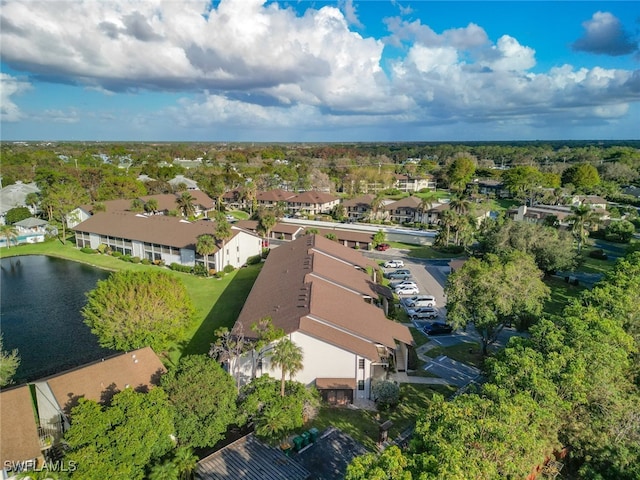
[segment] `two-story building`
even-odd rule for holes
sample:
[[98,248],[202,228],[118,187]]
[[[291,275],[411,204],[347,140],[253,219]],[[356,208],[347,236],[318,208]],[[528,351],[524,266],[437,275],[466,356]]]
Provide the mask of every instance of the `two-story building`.
[[[380,294],[382,286],[377,283],[378,268],[375,262],[364,257],[361,253],[318,235],[305,235],[295,240],[272,250],[244,305],[233,331],[242,331],[248,338],[252,333],[251,326],[259,320],[269,317],[275,327],[283,329],[285,333],[303,352],[303,368],[293,376],[295,380],[316,387],[326,401],[336,404],[348,404],[354,400],[371,398],[371,386],[373,381],[385,379],[390,368],[406,371],[408,363],[408,349],[414,343],[408,327],[386,318],[384,309],[388,297]],[[254,351],[232,361],[230,372],[240,371],[240,381],[247,382],[254,376],[266,374],[279,378],[280,370],[270,362],[268,350],[273,347],[267,346],[264,356]]]

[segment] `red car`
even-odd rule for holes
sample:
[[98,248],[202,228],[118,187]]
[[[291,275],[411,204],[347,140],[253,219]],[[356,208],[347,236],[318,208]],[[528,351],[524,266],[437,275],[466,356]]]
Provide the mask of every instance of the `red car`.
[[390,247],[390,245],[386,243],[381,243],[377,245],[376,249],[379,251],[385,251],[389,249]]

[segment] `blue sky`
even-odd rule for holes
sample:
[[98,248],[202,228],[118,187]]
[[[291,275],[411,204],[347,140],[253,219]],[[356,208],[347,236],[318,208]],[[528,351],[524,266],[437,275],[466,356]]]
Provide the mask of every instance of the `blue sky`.
[[640,2],[589,1],[585,2],[342,0],[338,1],[188,0],[4,0],[0,15],[0,99],[2,140],[201,141],[323,142],[328,141],[427,141],[605,139],[640,139]]

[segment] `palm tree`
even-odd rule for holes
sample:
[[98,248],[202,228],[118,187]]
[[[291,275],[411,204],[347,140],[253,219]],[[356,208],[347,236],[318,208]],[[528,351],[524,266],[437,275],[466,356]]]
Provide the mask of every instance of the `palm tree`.
[[215,252],[216,248],[217,248],[216,244],[215,239],[212,235],[207,234],[203,234],[197,237],[196,246],[196,252],[200,255],[204,256],[205,260],[205,265],[208,272],[209,266],[208,256]]
[[270,212],[266,211],[262,211],[260,214],[258,224],[258,231],[262,233],[266,239],[269,237],[271,231],[276,224],[277,220],[276,216]]
[[173,462],[176,466],[181,480],[190,480],[193,478],[197,465],[198,458],[190,447],[182,446],[177,448],[174,455]]
[[241,193],[241,197],[245,203],[249,205],[249,214],[253,216],[254,204],[256,200],[257,190],[257,185],[253,182],[249,182],[244,185]]
[[458,214],[463,215],[469,212],[471,205],[470,201],[465,197],[461,195],[457,195],[451,198],[450,204],[450,208]]
[[572,206],[572,214],[566,219],[572,226],[572,230],[578,242],[578,251],[580,253],[584,242],[588,236],[590,228],[596,225],[599,220],[599,215],[586,205]]
[[[220,250],[222,251],[221,263],[220,267],[224,267],[225,263],[223,258],[224,254],[224,247],[226,242],[233,234],[229,223],[226,219],[225,215],[221,212],[217,212],[215,216],[215,221],[216,223],[214,235],[217,240],[221,242]],[[219,271],[221,268],[218,268]]]
[[166,460],[161,464],[157,464],[152,467],[149,476],[148,475],[149,480],[178,480],[179,476],[179,471],[177,466],[171,460]]
[[11,241],[15,242],[18,237],[18,234],[16,228],[10,225],[0,225],[0,236],[6,239],[7,248],[10,248]]
[[449,243],[451,229],[455,224],[457,216],[456,212],[452,209],[448,209],[441,212],[440,218],[440,226],[441,234],[444,233],[444,245],[448,245]]
[[158,208],[158,203],[157,199],[153,198],[151,198],[144,204],[144,208],[145,212],[154,214],[157,212]]
[[131,201],[130,208],[131,212],[139,212],[143,211],[144,207],[144,203],[141,199],[137,198],[136,198]]
[[191,215],[195,214],[195,208],[193,203],[195,200],[193,196],[187,191],[181,194],[181,196],[176,199],[177,206],[182,213],[184,217],[188,217]]
[[437,203],[437,197],[435,193],[430,191],[421,197],[421,201],[418,207],[418,211],[420,214],[420,223],[424,223],[424,213],[432,208],[435,203]]
[[379,193],[372,199],[371,204],[371,210],[372,218],[373,220],[377,220],[379,211],[383,208],[384,204],[384,199],[382,194],[380,193]]
[[296,373],[303,368],[303,352],[301,348],[295,344],[292,340],[287,337],[285,337],[276,344],[271,355],[271,361],[274,366],[281,368],[281,396],[285,397],[285,382],[286,374],[289,373],[291,377]]

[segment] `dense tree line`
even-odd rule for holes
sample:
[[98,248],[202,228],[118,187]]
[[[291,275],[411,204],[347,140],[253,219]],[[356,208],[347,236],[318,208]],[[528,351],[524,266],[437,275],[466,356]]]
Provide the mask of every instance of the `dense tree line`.
[[567,469],[582,478],[629,480],[640,477],[640,383],[638,375],[640,364],[640,305],[637,300],[640,289],[640,251],[620,260],[604,280],[567,306],[562,315],[541,320],[530,329],[530,338],[513,337],[505,349],[487,361],[487,382],[475,392],[463,394],[450,401],[438,398],[427,406],[418,419],[414,435],[407,450],[391,449],[379,456],[371,454],[356,459],[349,467],[346,478],[352,480],[376,478],[409,480],[413,479],[524,478],[564,449],[569,455],[561,461],[569,464]]

